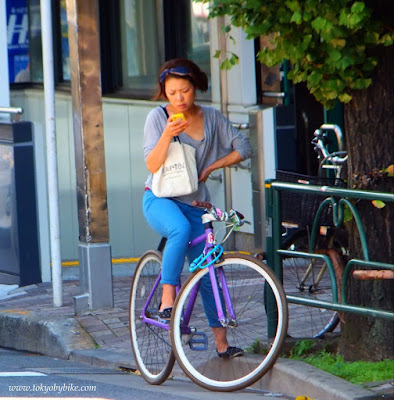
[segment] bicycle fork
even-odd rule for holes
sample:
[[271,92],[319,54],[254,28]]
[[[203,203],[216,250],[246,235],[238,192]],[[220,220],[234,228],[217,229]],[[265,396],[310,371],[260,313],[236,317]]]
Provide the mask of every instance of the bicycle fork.
[[237,323],[234,309],[232,303],[225,275],[223,268],[219,267],[216,269],[221,286],[224,300],[224,304],[228,312],[228,318],[226,318],[225,311],[223,308],[221,298],[219,291],[219,286],[215,274],[215,268],[212,266],[209,271],[211,283],[214,295],[216,307],[218,315],[218,319],[223,327],[236,327]]
[[314,292],[318,290],[319,283],[320,283],[327,269],[327,267],[325,263],[324,263],[320,269],[319,273],[317,275],[316,280],[314,276],[315,274],[313,268],[316,261],[312,260],[309,264],[307,269],[302,279],[299,284],[299,289],[303,291],[306,287],[305,284],[310,275],[312,275],[312,283],[308,288],[309,292]]

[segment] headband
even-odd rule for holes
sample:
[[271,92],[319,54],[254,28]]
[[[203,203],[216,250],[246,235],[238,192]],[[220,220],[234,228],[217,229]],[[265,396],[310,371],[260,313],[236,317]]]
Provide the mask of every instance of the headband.
[[191,76],[191,72],[190,71],[187,67],[182,66],[178,67],[177,67],[166,69],[160,73],[160,82],[163,83],[167,76],[167,75],[172,74],[183,76]]

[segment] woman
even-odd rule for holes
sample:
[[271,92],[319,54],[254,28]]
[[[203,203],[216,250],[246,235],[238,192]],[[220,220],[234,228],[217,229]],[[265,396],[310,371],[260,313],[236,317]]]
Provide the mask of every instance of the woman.
[[[189,263],[201,254],[205,243],[188,250],[189,240],[204,233],[204,227],[201,221],[203,210],[192,206],[192,200],[209,201],[209,194],[205,183],[211,173],[218,169],[235,164],[251,156],[252,150],[249,143],[229,122],[222,114],[212,107],[197,105],[195,101],[196,90],[204,91],[208,90],[208,77],[195,63],[187,59],[178,58],[167,62],[160,69],[158,79],[158,92],[154,99],[164,99],[169,102],[166,106],[153,109],[147,116],[144,132],[144,155],[147,168],[151,173],[146,182],[143,203],[143,211],[148,224],[162,236],[167,238],[162,265],[162,296],[159,317],[163,319],[170,319],[172,307],[176,296],[175,290],[183,267],[185,256],[188,255]],[[151,190],[152,174],[158,170],[165,161],[169,146],[175,136],[179,136],[181,142],[193,146],[196,150],[196,160],[199,179],[198,190],[192,194],[175,198],[157,198]],[[229,347],[226,336],[226,330],[218,321],[211,287],[208,276],[200,290],[208,320],[215,336],[218,355],[223,358],[230,358],[244,354],[241,348]],[[184,113],[185,120],[172,118],[173,114]]]

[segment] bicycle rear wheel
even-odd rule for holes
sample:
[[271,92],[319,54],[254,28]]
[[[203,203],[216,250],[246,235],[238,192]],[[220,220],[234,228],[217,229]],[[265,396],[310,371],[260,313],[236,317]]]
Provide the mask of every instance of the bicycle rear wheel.
[[[136,363],[139,371],[146,381],[152,384],[157,385],[163,383],[171,373],[175,360],[171,347],[168,330],[143,321],[143,317],[147,316],[154,319],[160,306],[161,298],[161,289],[160,285],[152,292],[159,279],[160,275],[162,260],[162,256],[160,252],[151,250],[145,253],[141,258],[137,266],[131,287],[129,313],[131,344]],[[152,297],[147,306],[146,311],[144,311],[148,298],[152,293]]]
[[[336,301],[329,270],[326,263],[320,259],[296,257],[286,256],[283,260],[283,286],[287,295],[293,295],[307,298],[332,302]],[[339,323],[339,317],[337,312],[330,310],[291,303],[289,303],[289,321],[288,334],[294,338],[319,338],[323,337],[325,333],[334,331],[337,327]],[[297,232],[282,245],[284,249],[309,252],[309,236],[307,230]]]
[[[206,268],[189,277],[178,295],[174,306],[171,324],[171,339],[175,356],[185,374],[193,381],[204,388],[215,391],[231,391],[238,390],[253,384],[269,370],[277,359],[286,336],[287,326],[287,305],[286,298],[280,283],[273,273],[268,267],[251,256],[237,254],[223,256],[222,261],[214,266],[216,273],[220,267],[224,271],[236,317],[236,322],[227,328],[227,337],[230,346],[238,347],[244,350],[244,356],[228,359],[218,358],[213,332],[209,325],[202,304],[200,294],[196,299],[188,327],[189,331],[182,326],[184,318],[183,312],[186,308],[193,288],[210,271]],[[277,320],[271,324],[272,337],[268,337],[268,321],[264,296],[264,285],[271,287],[274,297],[274,308],[268,315],[277,315]]]

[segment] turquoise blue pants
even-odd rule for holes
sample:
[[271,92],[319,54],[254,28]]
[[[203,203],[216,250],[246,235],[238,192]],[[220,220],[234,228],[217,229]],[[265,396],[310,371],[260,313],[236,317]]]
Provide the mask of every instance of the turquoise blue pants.
[[[184,204],[172,199],[166,198],[159,198],[154,195],[151,190],[146,190],[143,199],[143,213],[149,225],[158,233],[163,237],[167,238],[165,249],[163,254],[162,269],[162,283],[174,285],[178,284],[181,272],[184,264],[185,258],[187,256],[189,264],[202,253],[205,242],[191,248],[188,247],[189,242],[194,238],[204,233],[204,227],[202,223],[201,217],[203,213],[203,209]],[[200,292],[203,302],[204,309],[211,327],[220,327],[221,325],[218,318],[211,285],[208,273],[202,280],[200,288]]]

